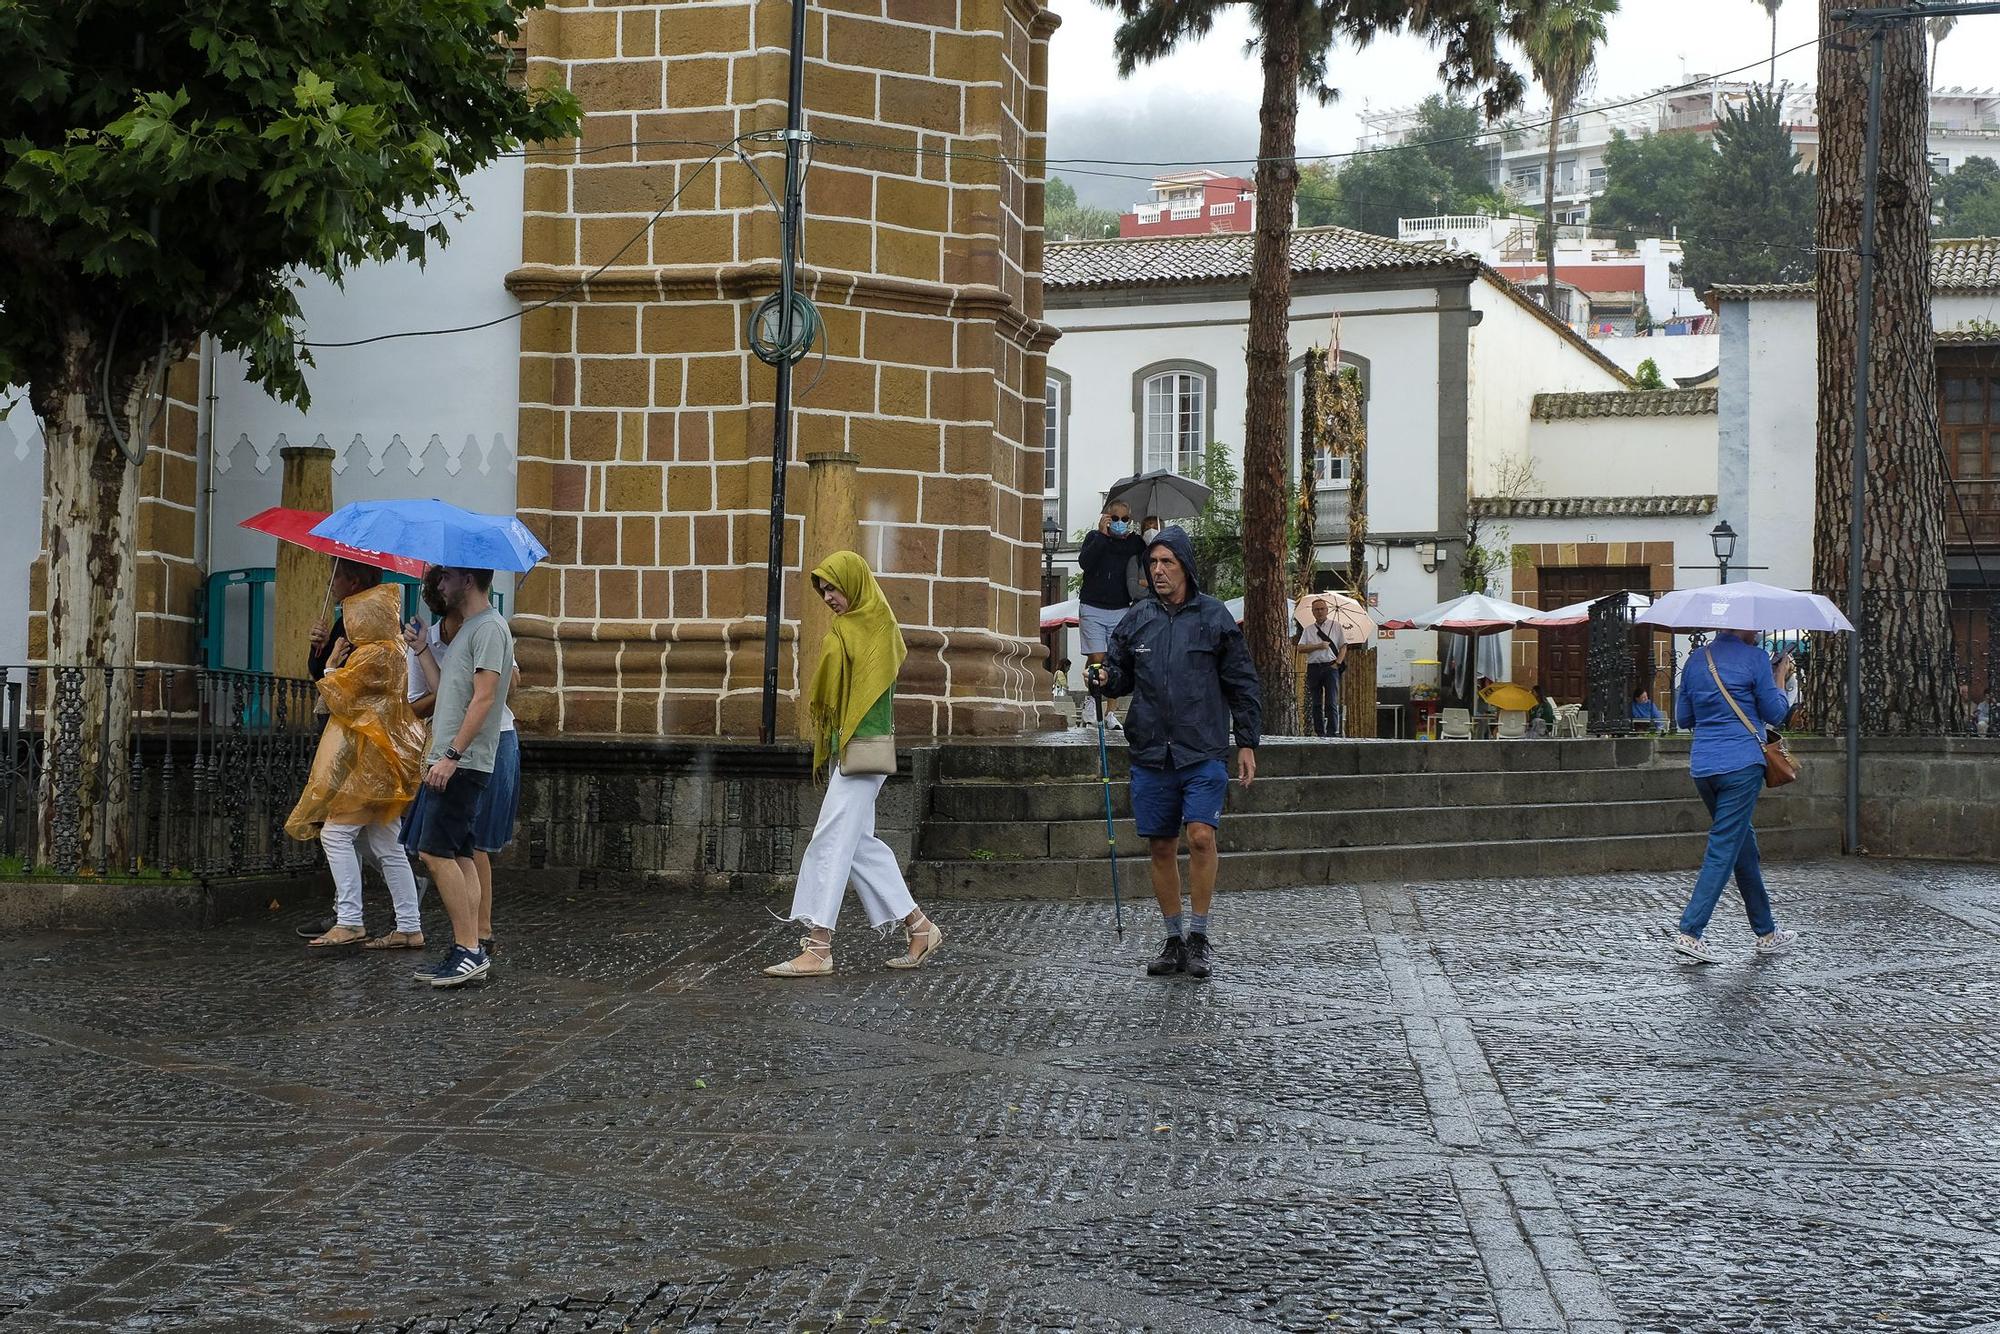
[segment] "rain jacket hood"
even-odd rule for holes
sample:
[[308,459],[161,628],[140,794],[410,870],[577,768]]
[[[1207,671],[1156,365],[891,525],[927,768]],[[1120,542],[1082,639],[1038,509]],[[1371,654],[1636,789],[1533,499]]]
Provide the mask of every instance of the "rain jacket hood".
[[1180,527],[1168,527],[1149,545],[1147,553],[1164,546],[1189,574],[1187,600],[1171,607],[1155,594],[1138,601],[1112,633],[1105,661],[1107,695],[1132,697],[1124,717],[1131,763],[1144,768],[1173,769],[1228,757],[1233,738],[1235,747],[1255,747],[1261,742],[1261,702],[1258,679],[1239,625],[1223,603],[1199,590],[1191,540]]

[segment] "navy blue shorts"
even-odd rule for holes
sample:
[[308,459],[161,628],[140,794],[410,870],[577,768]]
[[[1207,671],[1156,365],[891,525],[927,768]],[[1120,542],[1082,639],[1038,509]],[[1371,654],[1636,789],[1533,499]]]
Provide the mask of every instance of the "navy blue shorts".
[[1217,758],[1172,770],[1131,767],[1131,795],[1136,827],[1142,838],[1177,837],[1186,825],[1198,823],[1218,828],[1229,780],[1225,764]]
[[477,851],[490,854],[502,851],[512,842],[518,810],[520,759],[518,733],[509,728],[499,734],[494,768],[482,793],[474,822],[474,840]]
[[421,854],[446,858],[470,858],[474,851],[473,824],[480,797],[491,775],[483,772],[459,768],[452,775],[443,791],[429,790],[423,805],[417,848]]

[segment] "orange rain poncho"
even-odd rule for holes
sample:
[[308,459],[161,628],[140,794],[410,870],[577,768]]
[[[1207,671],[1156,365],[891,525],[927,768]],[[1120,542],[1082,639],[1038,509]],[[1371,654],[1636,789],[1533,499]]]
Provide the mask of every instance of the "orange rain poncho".
[[302,842],[316,838],[322,823],[375,824],[396,819],[419,790],[425,734],[407,702],[408,666],[400,635],[400,596],[394,585],[379,585],[342,601],[345,636],[354,647],[343,665],[327,671],[317,684],[330,715],[302,796],[287,821],[286,833]]

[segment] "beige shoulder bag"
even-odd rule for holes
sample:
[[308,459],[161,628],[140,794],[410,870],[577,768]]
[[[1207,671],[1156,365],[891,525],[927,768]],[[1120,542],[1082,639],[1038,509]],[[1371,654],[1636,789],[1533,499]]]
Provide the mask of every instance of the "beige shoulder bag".
[[891,733],[877,736],[857,737],[850,740],[842,751],[839,765],[841,773],[846,776],[893,775],[896,771],[897,760],[894,737]]
[[1752,723],[1723,682],[1711,652],[1705,655],[1709,669],[1725,700],[1741,722],[1759,741],[1764,755],[1766,786],[1777,787],[1791,783],[1799,777],[1800,770],[1783,737],[1775,731],[1766,734]]

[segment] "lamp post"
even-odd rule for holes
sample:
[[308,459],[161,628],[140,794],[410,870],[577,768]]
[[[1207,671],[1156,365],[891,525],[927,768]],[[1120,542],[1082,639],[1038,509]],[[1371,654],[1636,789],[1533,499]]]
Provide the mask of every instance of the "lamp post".
[[1054,580],[1054,556],[1062,544],[1063,536],[1062,528],[1053,516],[1046,516],[1042,529],[1041,539],[1044,556],[1044,602],[1049,601],[1048,593]]
[[1709,534],[1719,573],[1719,583],[1724,584],[1728,583],[1728,571],[1737,543],[1737,535],[1726,519],[1719,522]]

